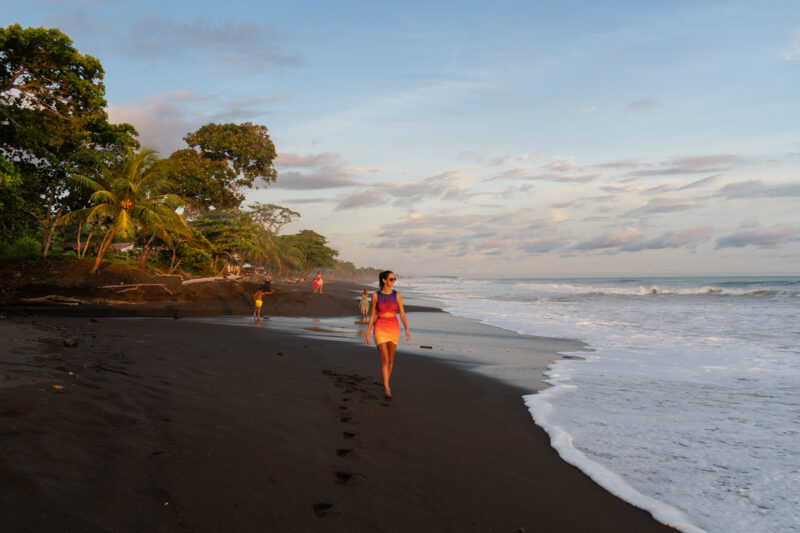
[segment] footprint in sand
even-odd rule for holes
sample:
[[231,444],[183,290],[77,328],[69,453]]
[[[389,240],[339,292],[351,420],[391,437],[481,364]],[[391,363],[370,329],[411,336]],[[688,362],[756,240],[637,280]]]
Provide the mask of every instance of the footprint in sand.
[[366,477],[362,474],[352,472],[342,471],[334,471],[335,483],[350,486],[356,486],[361,484],[365,481]]
[[329,503],[315,503],[312,507],[315,515],[321,518],[328,514],[333,506],[333,504]]

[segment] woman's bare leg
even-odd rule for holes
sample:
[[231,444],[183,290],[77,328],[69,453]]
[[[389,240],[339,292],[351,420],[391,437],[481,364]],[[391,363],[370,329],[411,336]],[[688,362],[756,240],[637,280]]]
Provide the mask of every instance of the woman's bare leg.
[[388,375],[390,378],[392,371],[393,367],[393,363],[395,352],[397,345],[392,342],[387,343],[388,353]]
[[386,398],[392,398],[391,390],[389,386],[389,381],[394,353],[394,346],[392,342],[387,342],[378,345],[378,349],[381,357],[381,372]]

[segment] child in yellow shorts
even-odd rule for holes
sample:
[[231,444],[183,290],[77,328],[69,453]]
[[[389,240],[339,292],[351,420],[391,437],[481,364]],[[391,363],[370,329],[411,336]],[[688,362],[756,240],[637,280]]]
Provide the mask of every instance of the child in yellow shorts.
[[263,294],[268,294],[260,289],[258,289],[254,294],[255,307],[253,315],[256,319],[260,318],[262,305],[263,301],[262,300]]

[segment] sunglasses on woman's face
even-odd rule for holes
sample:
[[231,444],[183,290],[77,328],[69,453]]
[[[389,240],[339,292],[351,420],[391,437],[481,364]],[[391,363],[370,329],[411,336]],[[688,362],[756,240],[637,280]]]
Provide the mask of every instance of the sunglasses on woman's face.
[[386,279],[389,279],[387,280],[392,282],[396,281],[396,278],[392,277]]

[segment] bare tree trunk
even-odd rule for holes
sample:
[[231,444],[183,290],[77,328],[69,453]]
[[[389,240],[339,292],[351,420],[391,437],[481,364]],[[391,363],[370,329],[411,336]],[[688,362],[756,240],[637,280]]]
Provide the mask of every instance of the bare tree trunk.
[[172,247],[172,255],[170,267],[169,272],[171,274],[175,272],[181,263],[181,259],[177,259],[177,244]]
[[82,221],[79,221],[79,225],[77,233],[77,255],[78,259],[81,259],[81,237],[82,225]]
[[93,230],[91,230],[84,245],[82,245],[81,241],[82,225],[82,221],[79,221],[79,225],[77,235],[77,258],[82,261],[88,249],[89,243],[93,234]]
[[64,205],[56,212],[55,216],[51,216],[52,207],[55,201],[55,187],[52,187],[50,191],[50,197],[48,202],[46,218],[42,220],[43,224],[43,235],[41,260],[44,261],[47,257],[51,242],[52,236],[58,223],[59,219],[64,208]]
[[82,251],[80,249],[80,244],[79,247],[78,254],[78,258],[82,260],[85,256],[87,252],[91,238],[93,235],[93,229],[88,236]]
[[152,243],[156,237],[154,233],[148,240],[143,249],[143,250],[138,259],[138,266],[143,269],[146,265],[147,260],[152,248]]
[[116,230],[112,227],[108,231],[102,243],[95,262],[89,274],[95,274],[99,267],[103,257],[105,253],[112,241]]

